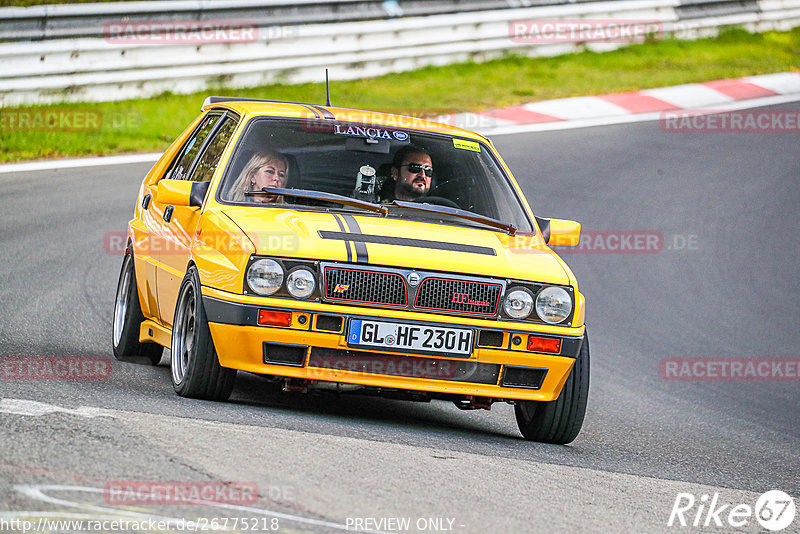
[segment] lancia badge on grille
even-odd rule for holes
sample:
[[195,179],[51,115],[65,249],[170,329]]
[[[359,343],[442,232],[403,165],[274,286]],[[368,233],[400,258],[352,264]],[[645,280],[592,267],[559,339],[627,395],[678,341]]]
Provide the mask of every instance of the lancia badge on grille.
[[487,301],[480,301],[474,300],[466,293],[462,293],[454,292],[452,295],[452,303],[486,307],[491,306],[491,303]]
[[419,274],[415,272],[410,272],[407,276],[408,283],[412,286],[417,286],[420,282],[421,278]]
[[342,284],[337,284],[334,288],[334,293],[343,293],[350,289],[350,285]]

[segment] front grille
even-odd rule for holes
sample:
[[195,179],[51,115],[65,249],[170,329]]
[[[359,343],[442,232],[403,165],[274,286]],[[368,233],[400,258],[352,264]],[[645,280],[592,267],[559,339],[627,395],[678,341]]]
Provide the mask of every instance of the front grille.
[[416,297],[415,308],[422,309],[484,315],[495,315],[502,287],[496,283],[478,282],[431,277],[425,279],[421,284]]
[[356,372],[360,373],[463,382],[485,384],[497,384],[500,369],[500,365],[464,361],[406,356],[397,356],[377,353],[313,347],[307,367]]
[[407,306],[407,298],[404,279],[396,273],[370,271],[332,267],[325,267],[325,295],[327,299],[341,301],[398,306]]

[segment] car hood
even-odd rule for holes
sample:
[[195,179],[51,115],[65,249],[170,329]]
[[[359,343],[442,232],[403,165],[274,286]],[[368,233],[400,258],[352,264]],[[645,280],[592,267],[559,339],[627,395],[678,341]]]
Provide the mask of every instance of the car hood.
[[504,232],[435,222],[348,213],[336,213],[288,210],[277,208],[232,207],[222,210],[252,241],[259,255],[356,263],[517,279],[564,285],[571,283],[571,273],[561,259],[546,246],[537,235],[510,236]]

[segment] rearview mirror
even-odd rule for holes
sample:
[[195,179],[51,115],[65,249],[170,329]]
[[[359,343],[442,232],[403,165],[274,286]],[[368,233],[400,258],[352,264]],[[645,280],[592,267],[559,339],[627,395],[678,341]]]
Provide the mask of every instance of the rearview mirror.
[[535,217],[542,233],[543,237],[548,245],[561,246],[576,246],[579,244],[581,224],[575,221],[558,219],[551,219]]
[[184,180],[161,179],[158,183],[156,199],[159,203],[167,205],[201,207],[211,182],[196,182]]

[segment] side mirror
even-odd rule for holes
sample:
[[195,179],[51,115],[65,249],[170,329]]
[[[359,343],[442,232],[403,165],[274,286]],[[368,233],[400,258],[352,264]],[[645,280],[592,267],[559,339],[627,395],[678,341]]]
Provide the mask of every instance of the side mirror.
[[196,182],[185,180],[162,179],[158,183],[156,199],[159,203],[167,205],[180,206],[198,207],[202,206],[203,201],[210,186],[210,182]]
[[557,246],[577,246],[579,242],[581,226],[578,222],[568,220],[556,219],[551,219],[536,217],[537,223],[547,244]]

